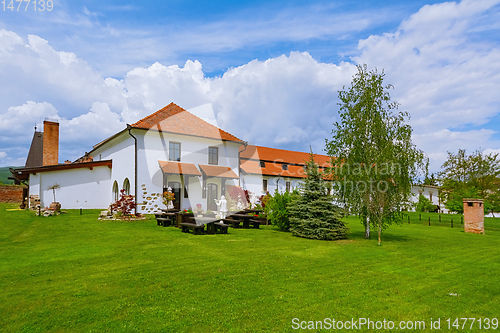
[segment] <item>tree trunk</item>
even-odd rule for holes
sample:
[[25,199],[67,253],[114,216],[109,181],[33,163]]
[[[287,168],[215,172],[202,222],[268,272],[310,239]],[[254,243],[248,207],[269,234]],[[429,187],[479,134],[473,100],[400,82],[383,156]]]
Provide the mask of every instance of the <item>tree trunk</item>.
[[382,223],[380,221],[378,224],[378,245],[382,244],[381,243],[381,227]]
[[365,220],[365,239],[370,239],[370,221],[369,217],[366,217]]

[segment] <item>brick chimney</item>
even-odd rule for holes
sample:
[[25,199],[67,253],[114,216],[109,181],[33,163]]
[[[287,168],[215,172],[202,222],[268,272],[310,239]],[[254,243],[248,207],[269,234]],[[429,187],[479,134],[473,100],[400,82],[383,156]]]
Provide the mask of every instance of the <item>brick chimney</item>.
[[59,136],[59,123],[45,120],[44,122],[43,145],[43,166],[50,165],[58,165]]
[[482,199],[471,199],[463,198],[464,210],[464,228],[465,232],[474,233],[478,233],[485,234],[484,227],[484,209],[483,204],[484,204]]

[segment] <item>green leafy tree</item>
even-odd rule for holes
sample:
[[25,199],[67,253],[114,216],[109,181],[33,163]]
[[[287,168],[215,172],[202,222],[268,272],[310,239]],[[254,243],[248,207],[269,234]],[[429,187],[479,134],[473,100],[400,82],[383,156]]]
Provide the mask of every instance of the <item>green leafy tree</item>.
[[342,219],[341,209],[332,203],[333,198],[329,193],[328,188],[323,179],[323,174],[319,172],[318,166],[314,161],[314,156],[311,152],[310,160],[307,164],[306,177],[300,191],[300,195],[288,205],[290,217],[290,228],[292,235],[306,238],[324,240],[334,240],[347,238],[348,229]]
[[289,216],[288,205],[298,194],[295,189],[292,193],[287,191],[280,193],[276,188],[274,195],[270,196],[268,192],[267,197],[264,208],[263,208],[272,224],[278,227],[282,231],[289,231],[290,227],[290,221]]
[[436,205],[435,205],[428,199],[423,195],[421,195],[419,196],[419,200],[416,204],[416,208],[415,206],[417,212],[432,212],[436,210]]
[[484,154],[482,150],[477,150],[468,156],[466,149],[459,149],[457,153],[449,152],[447,160],[443,163],[440,175],[442,183],[440,194],[440,199],[445,203],[445,207],[451,211],[459,213],[463,213],[463,198],[479,198],[484,200],[485,213],[496,211],[500,211],[500,165],[499,154]]
[[358,73],[354,75],[350,88],[339,91],[340,107],[339,113],[340,121],[334,124],[332,140],[326,140],[326,151],[332,158],[332,173],[337,194],[350,212],[359,216],[365,227],[365,237],[370,238],[370,224],[378,229],[378,240],[380,245],[382,231],[393,223],[401,222],[403,210],[408,209],[412,185],[417,175],[417,170],[422,166],[423,154],[411,141],[412,127],[405,122],[410,118],[407,112],[394,112],[398,107],[398,103],[392,102],[388,91],[392,86],[383,84],[385,74],[367,70],[367,65],[358,65]]

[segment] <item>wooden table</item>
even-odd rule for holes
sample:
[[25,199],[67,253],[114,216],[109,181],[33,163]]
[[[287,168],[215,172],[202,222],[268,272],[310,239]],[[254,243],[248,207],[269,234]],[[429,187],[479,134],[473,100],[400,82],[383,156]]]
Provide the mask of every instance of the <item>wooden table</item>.
[[190,219],[195,223],[198,225],[206,225],[207,227],[207,231],[206,229],[207,234],[215,234],[216,232],[216,228],[215,223],[221,220],[217,218],[207,217],[191,217]]
[[233,214],[229,217],[236,218],[242,220],[243,224],[243,228],[249,228],[250,224],[250,220],[254,218],[255,217],[254,215],[242,214]]

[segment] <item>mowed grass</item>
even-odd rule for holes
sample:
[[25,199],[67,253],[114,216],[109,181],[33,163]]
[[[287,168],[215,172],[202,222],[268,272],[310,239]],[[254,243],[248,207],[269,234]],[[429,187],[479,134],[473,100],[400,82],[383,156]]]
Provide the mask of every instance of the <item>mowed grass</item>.
[[[463,228],[463,214],[442,214],[423,212],[424,213],[414,212],[406,212],[403,221],[404,223],[417,224],[421,224],[429,226],[429,220],[430,222],[430,226],[435,226],[459,228]],[[492,231],[496,231],[500,232],[500,215],[499,218],[484,217],[485,232]]]
[[[43,218],[26,211],[5,211],[12,205],[0,204],[0,332],[292,332],[292,318],[306,321],[333,318],[341,321],[367,317],[372,320],[425,321],[428,332],[430,319],[441,318],[441,331],[448,331],[443,322],[446,318],[500,318],[500,232],[492,230],[484,235],[465,234],[461,228],[430,227],[414,223],[391,227],[383,233],[383,246],[377,246],[376,235],[370,240],[363,239],[363,228],[355,217],[347,218],[351,232],[349,240],[330,242],[301,239],[268,227],[255,230],[230,230],[228,235],[193,236],[172,227],[158,227],[154,220],[135,222],[97,221],[98,211],[72,211],[56,217]],[[476,326],[465,331],[482,331]]]

